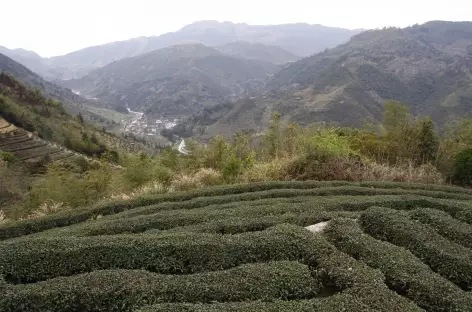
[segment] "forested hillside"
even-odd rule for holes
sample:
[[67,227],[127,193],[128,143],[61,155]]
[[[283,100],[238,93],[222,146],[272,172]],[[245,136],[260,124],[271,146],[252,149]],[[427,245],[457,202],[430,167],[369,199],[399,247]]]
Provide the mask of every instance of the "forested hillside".
[[210,136],[229,128],[228,132],[248,126],[257,130],[267,127],[270,115],[274,112],[280,112],[286,119],[306,124],[316,121],[336,122],[341,125],[359,127],[367,120],[377,122],[381,119],[384,101],[395,100],[406,104],[415,116],[431,116],[441,128],[449,121],[471,113],[472,89],[472,59],[470,37],[472,23],[431,22],[403,29],[395,28],[367,31],[353,37],[348,43],[284,66],[268,83],[266,92],[250,99],[254,103],[247,108],[247,99],[232,105],[221,105],[221,109],[205,113],[196,119],[209,126],[206,131]]
[[108,117],[109,114],[104,110],[102,114],[97,114],[97,110],[94,109],[94,106],[105,106],[104,104],[100,104],[95,100],[86,99],[81,96],[76,94],[69,89],[64,88],[56,84],[46,80],[37,74],[33,72],[21,64],[0,53],[0,71],[11,75],[15,77],[15,79],[20,80],[29,87],[39,89],[47,97],[51,97],[60,100],[64,105],[64,109],[71,114],[81,114],[86,121],[92,123],[111,129],[117,126],[116,122]]
[[264,61],[250,60],[237,58],[226,55],[215,49],[199,44],[186,44],[157,50],[144,55],[117,61],[93,72],[78,80],[71,80],[64,83],[69,87],[75,89],[90,97],[95,97],[105,102],[128,107],[132,109],[144,111],[151,114],[186,116],[229,99],[241,97],[262,89],[269,74],[273,74],[278,69],[275,65]]
[[[155,150],[132,139],[114,135],[101,128],[90,125],[85,122],[81,114],[74,116],[67,113],[63,104],[57,99],[45,97],[40,89],[30,88],[7,73],[0,73],[0,189],[2,210],[19,217],[30,209],[37,209],[44,201],[28,206],[32,198],[27,198],[32,185],[48,171],[48,166],[60,166],[59,174],[53,175],[57,178],[65,174],[74,174],[93,168],[97,169],[103,167],[98,164],[98,160],[102,159],[113,166],[123,163],[128,154],[137,151],[143,151],[153,154]],[[59,190],[49,184],[48,189],[54,193]],[[95,187],[89,184],[88,189]]]
[[275,45],[266,45],[259,43],[255,43],[240,41],[236,41],[238,42],[233,42],[217,47],[218,50],[224,53],[235,57],[261,61],[268,62],[275,64],[282,64],[294,61],[301,58],[301,57],[287,51]]

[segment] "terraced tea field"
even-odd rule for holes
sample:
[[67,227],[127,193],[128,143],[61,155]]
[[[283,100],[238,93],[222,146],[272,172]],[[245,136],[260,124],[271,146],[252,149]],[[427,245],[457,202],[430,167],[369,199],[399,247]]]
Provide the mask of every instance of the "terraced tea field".
[[[472,191],[446,186],[388,183],[309,182],[274,182],[269,183],[220,187],[182,193],[149,196],[127,201],[100,204],[71,212],[64,212],[42,218],[9,223],[0,226],[0,311],[139,311],[143,312],[186,311],[245,311],[249,312],[274,311],[472,311]],[[310,231],[304,227],[325,222],[319,231]]]
[[74,156],[75,154],[49,142],[45,141],[22,129],[10,124],[2,118],[0,118],[0,152],[7,152],[12,153],[17,160],[31,163],[38,162],[47,157],[52,161],[62,160]]

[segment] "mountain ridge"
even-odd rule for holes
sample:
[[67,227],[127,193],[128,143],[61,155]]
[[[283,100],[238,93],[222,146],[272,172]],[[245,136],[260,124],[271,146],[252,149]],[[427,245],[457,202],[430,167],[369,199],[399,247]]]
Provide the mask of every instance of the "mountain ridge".
[[[230,105],[222,105],[207,112],[191,118],[198,129],[204,124],[205,135],[209,137],[219,133],[229,134],[248,125],[250,130],[258,131],[266,128],[273,112],[280,112],[285,119],[303,124],[328,121],[337,123],[342,126],[350,126],[361,127],[365,121],[380,122],[382,114],[384,102],[388,100],[399,101],[409,106],[411,112],[417,116],[431,115],[441,128],[448,122],[472,113],[472,41],[472,22],[459,23],[451,22],[434,21],[421,25],[416,25],[402,29],[394,28],[367,31],[352,37],[349,42],[286,65],[272,77],[263,93],[252,98],[250,106],[245,99]],[[187,129],[192,122],[185,121]]]
[[142,109],[152,113],[178,115],[185,115],[193,113],[204,107],[211,107],[226,99],[244,96],[263,87],[267,75],[275,72],[277,67],[271,63],[237,58],[224,54],[216,49],[200,44],[187,44],[168,47],[157,50],[138,56],[117,61],[94,71],[81,79],[66,81],[65,85],[91,97],[96,97],[105,102],[117,104],[134,109]]
[[[354,30],[301,23],[295,24],[267,25],[259,25],[237,24],[229,22],[221,22],[212,21],[209,25],[207,21],[202,23],[198,22],[185,26],[177,31],[163,34],[159,36],[140,37],[89,47],[63,55],[49,58],[43,58],[41,62],[34,63],[29,59],[31,69],[50,80],[80,78],[95,69],[106,65],[112,61],[143,54],[155,50],[178,44],[193,42],[198,42],[211,46],[221,46],[236,41],[245,41],[270,45],[275,45],[295,55],[304,56],[330,48],[348,40],[351,36],[360,32],[360,30]],[[10,57],[19,60],[18,56],[12,50],[6,53]],[[210,24],[212,28],[208,28]]]

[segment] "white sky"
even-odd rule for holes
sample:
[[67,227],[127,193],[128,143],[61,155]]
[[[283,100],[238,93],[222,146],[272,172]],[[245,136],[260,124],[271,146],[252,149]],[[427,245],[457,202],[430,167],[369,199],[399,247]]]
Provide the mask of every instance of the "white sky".
[[241,22],[258,25],[302,22],[349,28],[377,28],[385,26],[399,26],[403,27],[432,20],[442,20],[461,21],[472,20],[472,3],[468,0],[398,0],[394,1],[368,0],[327,0],[323,1],[307,0],[133,0],[126,1],[121,0],[1,0],[1,8],[0,44],[9,48],[22,48],[35,51],[43,56],[60,55],[89,46],[141,36],[159,35],[166,32],[175,31],[187,24],[201,20],[211,20]]

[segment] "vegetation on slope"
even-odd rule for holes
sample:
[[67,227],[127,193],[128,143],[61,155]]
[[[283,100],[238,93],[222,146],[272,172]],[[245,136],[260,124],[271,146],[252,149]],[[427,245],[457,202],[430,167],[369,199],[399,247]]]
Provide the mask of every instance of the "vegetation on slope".
[[[0,299],[1,311],[229,311],[337,311],[341,308],[350,311],[469,311],[472,303],[470,293],[453,284],[460,280],[468,281],[471,273],[462,269],[462,275],[449,275],[462,263],[449,261],[444,254],[428,252],[447,242],[452,255],[457,246],[431,228],[416,223],[409,218],[418,206],[434,211],[468,215],[462,222],[471,223],[472,194],[470,190],[448,186],[398,183],[311,182],[277,182],[219,187],[180,193],[148,196],[126,201],[100,204],[44,217],[0,225],[0,250],[4,256],[0,261],[0,281],[3,295]],[[301,227],[313,224],[319,216],[330,224],[324,233],[313,233]],[[117,224],[130,226],[125,235],[114,232]],[[140,227],[138,220],[151,222],[147,228]],[[175,222],[178,215],[187,218],[187,222]],[[100,233],[86,232],[92,228],[105,230]],[[414,243],[406,246],[405,237]],[[426,231],[432,240],[424,240]],[[382,235],[388,242],[376,240]],[[448,270],[437,270],[438,265]]]
[[236,41],[217,47],[218,50],[228,55],[240,58],[256,60],[273,63],[274,64],[282,64],[294,61],[301,58],[277,46],[273,45],[266,45],[259,43],[253,43],[241,41]]
[[166,48],[150,52],[146,54],[114,62],[78,80],[72,80],[65,82],[68,86],[92,97],[96,97],[115,106],[119,105],[129,107],[133,109],[161,115],[185,116],[199,111],[205,107],[210,107],[226,99],[233,97],[245,95],[262,87],[267,74],[275,73],[276,66],[265,61],[260,61],[241,59],[226,55],[215,49],[199,44],[185,44]]
[[[31,187],[44,177],[35,175],[43,173],[47,170],[47,165],[54,161],[68,159],[65,163],[50,165],[62,167],[61,172],[67,172],[71,181],[80,177],[80,173],[86,171],[90,167],[104,170],[108,163],[120,164],[124,161],[125,155],[137,149],[142,150],[150,150],[143,145],[133,141],[114,136],[103,129],[98,129],[84,122],[82,115],[72,116],[66,112],[62,103],[55,99],[44,97],[40,89],[31,89],[8,74],[0,73],[0,185],[2,195],[1,202],[3,210],[18,217],[25,213],[29,212],[54,199],[50,197],[43,199],[40,203],[33,200],[35,192]],[[95,192],[90,190],[104,188],[97,182],[94,186],[90,185],[91,180],[85,179],[89,196]],[[101,166],[98,162],[92,164],[82,156],[105,160]],[[19,208],[32,200],[34,204],[28,208]],[[69,189],[68,193],[77,192],[81,188]],[[50,191],[55,192],[53,184],[49,183]],[[31,189],[32,198],[28,200],[28,194]],[[58,202],[58,206],[66,206]],[[64,194],[68,192],[61,190]]]
[[187,144],[190,154],[185,156],[170,148],[153,157],[144,153],[122,156],[119,163],[123,168],[116,170],[105,165],[110,156],[105,152],[102,164],[90,165],[77,164],[69,168],[59,164],[49,166],[47,172],[31,186],[22,213],[14,213],[10,208],[8,214],[11,218],[26,217],[25,212],[30,212],[45,203],[61,204],[65,207],[75,208],[93,203],[98,200],[129,199],[146,194],[174,192],[216,185],[279,180],[308,180],[393,181],[441,184],[447,182],[454,182],[461,185],[470,185],[471,168],[466,158],[460,157],[472,148],[470,120],[458,121],[445,135],[439,135],[431,119],[413,120],[406,107],[397,103],[386,103],[383,125],[362,130],[317,124],[304,128],[293,124],[285,125],[278,115],[274,115],[270,127],[263,135],[256,137],[239,132],[230,141],[218,136],[206,144],[188,140]]
[[218,129],[206,129],[211,136],[225,128],[236,129],[258,129],[267,127],[271,113],[279,112],[288,120],[306,124],[316,121],[327,121],[336,122],[342,126],[351,126],[360,127],[363,120],[367,119],[379,122],[382,117],[382,107],[385,100],[399,101],[406,104],[414,115],[421,117],[430,115],[442,129],[447,122],[471,113],[470,104],[472,97],[471,62],[472,58],[470,40],[472,26],[470,22],[457,23],[437,21],[402,29],[390,28],[363,32],[355,36],[347,43],[289,64],[276,73],[268,83],[266,92],[253,98],[253,104],[247,109],[238,109],[234,106],[245,107],[245,101],[238,102],[230,109],[223,105],[220,109],[213,113],[216,118],[210,123]]
[[97,101],[86,99],[76,94],[69,89],[66,89],[44,79],[21,64],[0,53],[0,72],[14,76],[18,80],[22,81],[28,88],[39,89],[47,98],[52,97],[62,102],[66,111],[71,114],[81,114],[86,121],[108,128],[113,128],[118,124],[107,116],[108,112],[97,112],[93,109],[89,109],[90,104],[91,106],[98,105]]
[[82,77],[97,69],[115,61],[140,55],[159,49],[190,42],[200,42],[208,46],[217,47],[237,41],[243,41],[268,45],[274,45],[299,56],[307,56],[312,54],[348,41],[350,37],[360,32],[360,30],[350,30],[319,25],[297,24],[289,24],[261,26],[242,24],[234,24],[230,22],[202,21],[188,25],[175,32],[167,33],[157,37],[142,37],[90,47],[76,51],[60,56],[48,58],[42,58],[33,52],[18,49],[12,50],[0,47],[0,52],[8,56],[39,74],[52,80],[58,79],[65,80]]

